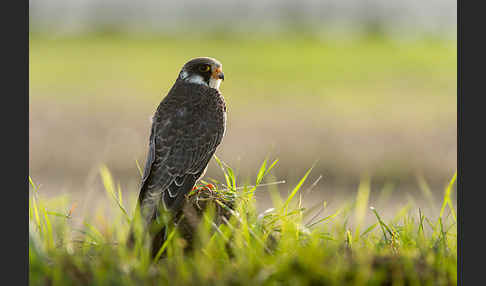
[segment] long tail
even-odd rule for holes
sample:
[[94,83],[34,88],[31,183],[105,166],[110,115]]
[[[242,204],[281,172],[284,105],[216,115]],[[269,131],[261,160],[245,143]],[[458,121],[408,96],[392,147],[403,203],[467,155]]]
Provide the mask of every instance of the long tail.
[[[160,230],[153,235],[149,234],[149,226],[154,223],[155,219],[153,219],[148,223],[145,221],[141,222],[144,224],[143,230],[141,236],[142,241],[147,234],[151,235],[151,258],[155,258],[159,250],[167,239],[167,235],[166,226],[162,226]],[[133,249],[136,243],[136,233],[134,229],[134,223],[138,222],[132,222],[126,243],[129,249]],[[139,211],[141,209],[137,203],[136,211]]]
[[[173,192],[177,192],[178,195],[172,198],[169,195],[169,190],[164,190],[162,197],[165,207],[171,214],[173,219],[183,208],[186,194],[191,191],[196,182],[197,176],[189,175],[181,186],[177,186],[177,184],[173,183],[169,186]],[[153,259],[155,257],[167,238],[167,226],[162,226],[161,230],[151,235],[151,253]],[[134,227],[132,223],[127,240],[127,245],[129,248],[133,248],[136,241]],[[143,219],[144,228],[143,235],[148,234],[148,227],[155,222],[156,216]],[[140,213],[142,200],[137,201],[136,213]]]

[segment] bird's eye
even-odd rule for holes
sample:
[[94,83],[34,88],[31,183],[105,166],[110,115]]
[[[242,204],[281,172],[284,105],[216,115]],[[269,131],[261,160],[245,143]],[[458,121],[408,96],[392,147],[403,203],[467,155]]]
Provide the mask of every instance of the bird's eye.
[[204,66],[200,66],[199,69],[201,72],[208,72],[210,70],[210,66],[208,65],[202,65]]

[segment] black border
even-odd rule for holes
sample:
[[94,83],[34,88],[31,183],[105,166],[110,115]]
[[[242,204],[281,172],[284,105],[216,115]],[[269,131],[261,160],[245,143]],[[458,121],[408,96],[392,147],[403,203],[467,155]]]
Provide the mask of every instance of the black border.
[[484,261],[485,257],[484,244],[485,239],[483,233],[486,202],[481,195],[485,193],[486,163],[484,152],[486,146],[485,133],[485,121],[483,117],[486,105],[483,103],[486,93],[484,88],[486,63],[485,58],[486,45],[484,41],[484,11],[477,1],[457,1],[458,13],[458,92],[458,124],[457,128],[458,140],[458,182],[457,186],[458,206],[458,285],[484,285]]
[[28,264],[29,251],[28,244],[28,200],[29,196],[28,177],[28,156],[29,152],[28,143],[29,130],[28,119],[29,100],[28,96],[29,88],[29,54],[28,50],[29,34],[29,0],[25,1],[6,1],[0,17],[2,56],[1,69],[3,70],[1,84],[1,110],[0,115],[1,129],[2,155],[1,159],[2,173],[2,185],[0,201],[0,215],[2,219],[1,244],[3,265],[2,278],[3,284],[22,285],[28,285],[29,281]]

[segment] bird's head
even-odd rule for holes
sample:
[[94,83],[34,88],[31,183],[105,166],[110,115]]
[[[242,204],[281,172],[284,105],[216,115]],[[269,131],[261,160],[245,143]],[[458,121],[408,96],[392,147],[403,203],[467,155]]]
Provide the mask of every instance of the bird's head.
[[202,84],[218,90],[222,80],[224,80],[224,74],[222,70],[222,64],[215,59],[207,57],[199,57],[201,58],[196,58],[189,61],[184,65],[179,75],[179,79],[189,82],[193,83]]

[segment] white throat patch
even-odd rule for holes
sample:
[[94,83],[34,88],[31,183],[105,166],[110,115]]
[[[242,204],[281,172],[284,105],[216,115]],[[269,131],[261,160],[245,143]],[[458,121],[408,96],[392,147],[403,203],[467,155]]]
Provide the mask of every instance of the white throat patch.
[[209,82],[209,86],[212,88],[219,90],[219,86],[220,86],[222,80],[220,79],[215,79],[212,77],[211,77]]

